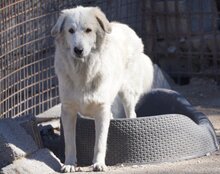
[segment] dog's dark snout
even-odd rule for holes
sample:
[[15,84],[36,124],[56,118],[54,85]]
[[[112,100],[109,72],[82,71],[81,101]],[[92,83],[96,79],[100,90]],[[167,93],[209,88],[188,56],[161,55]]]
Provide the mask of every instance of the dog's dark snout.
[[75,47],[74,50],[74,52],[77,53],[75,54],[79,56],[82,55],[83,49]]

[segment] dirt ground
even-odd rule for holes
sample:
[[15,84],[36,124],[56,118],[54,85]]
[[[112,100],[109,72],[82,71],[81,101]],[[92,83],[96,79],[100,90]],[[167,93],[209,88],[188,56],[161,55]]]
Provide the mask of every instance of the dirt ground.
[[[177,174],[175,173],[182,174],[220,174],[220,153],[219,151],[211,155],[194,159],[177,162],[170,163],[154,164],[141,165],[127,166],[119,166],[109,167],[105,174],[121,174],[125,173],[130,174]],[[173,89],[179,92],[184,96],[185,96],[188,101],[200,111],[206,114],[209,118],[214,126],[218,138],[220,141],[220,88],[214,80],[210,79],[205,79],[193,78],[188,85],[180,86],[173,83],[172,88]],[[84,172],[76,172],[81,173],[87,172],[92,173],[90,167],[80,169]]]
[[208,116],[215,128],[218,134],[220,130],[220,86],[216,84],[218,83],[212,79],[206,79],[192,78],[189,84],[187,85],[182,86],[176,85],[172,85],[172,88],[180,93],[187,98],[187,99],[192,105],[196,107],[196,109],[204,113]]
[[[220,172],[220,154],[219,152],[215,154],[208,157],[204,157],[190,160],[186,160],[184,161],[171,163],[153,164],[142,165],[126,166],[119,166],[109,167],[106,172],[102,172],[100,173],[107,174],[219,174]],[[77,174],[89,173],[90,174],[98,174],[94,172],[91,172],[91,168],[87,167],[88,168],[82,168],[83,172],[77,172]]]

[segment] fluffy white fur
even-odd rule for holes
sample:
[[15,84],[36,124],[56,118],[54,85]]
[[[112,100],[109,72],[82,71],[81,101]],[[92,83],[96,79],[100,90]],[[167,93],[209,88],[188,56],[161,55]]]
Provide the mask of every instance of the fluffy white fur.
[[[56,37],[55,41],[56,45],[55,60],[55,70],[58,77],[60,97],[62,105],[61,116],[63,125],[65,141],[65,163],[61,170],[65,172],[75,171],[76,161],[77,163],[76,155],[75,132],[77,112],[95,119],[96,137],[94,151],[93,166],[94,170],[102,171],[105,167],[106,146],[109,124],[112,117],[111,107],[116,97],[119,96],[123,104],[127,118],[136,118],[135,107],[142,94],[148,92],[151,88],[153,77],[153,69],[151,60],[143,53],[143,45],[141,39],[137,36],[133,30],[126,25],[114,22],[110,23],[99,8],[91,7],[80,7],[71,9],[63,10],[60,15],[57,22],[51,31],[52,35]],[[78,55],[75,48],[82,51]]]

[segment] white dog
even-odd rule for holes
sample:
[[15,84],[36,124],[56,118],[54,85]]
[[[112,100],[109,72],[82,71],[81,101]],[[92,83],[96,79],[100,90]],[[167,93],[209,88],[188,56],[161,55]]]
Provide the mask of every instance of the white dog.
[[112,117],[111,107],[116,97],[119,96],[123,104],[127,118],[136,118],[135,107],[142,94],[148,92],[151,88],[153,77],[153,68],[151,60],[143,53],[143,45],[141,39],[137,36],[133,30],[126,25],[114,22],[110,23],[100,9],[96,7],[80,7],[71,9],[63,10],[60,15],[57,22],[51,32],[52,36],[56,36],[55,69],[59,82],[59,92],[62,105],[61,116],[63,125],[65,144],[65,163],[61,170],[64,172],[70,172],[75,171],[76,161],[76,152],[75,133],[77,112],[90,117],[94,118],[96,135],[94,151],[93,168],[96,171],[102,171],[105,167],[105,159],[109,124]]

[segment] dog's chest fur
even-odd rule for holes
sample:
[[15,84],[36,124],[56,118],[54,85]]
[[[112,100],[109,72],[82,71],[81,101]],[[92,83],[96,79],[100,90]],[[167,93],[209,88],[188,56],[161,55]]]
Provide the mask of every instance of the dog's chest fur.
[[58,76],[62,74],[61,80],[66,79],[63,82],[59,81],[61,87],[64,91],[61,96],[65,101],[74,105],[78,110],[80,112],[85,115],[89,116],[96,112],[95,110],[101,105],[106,101],[106,94],[105,90],[102,85],[105,78],[104,79],[105,74],[102,71],[102,63],[98,55],[91,55],[93,56],[84,61],[75,60],[69,56],[67,60],[61,59],[56,65],[56,69]]

